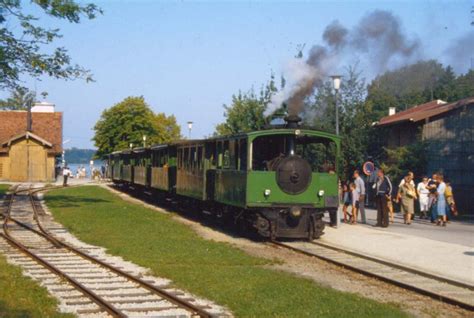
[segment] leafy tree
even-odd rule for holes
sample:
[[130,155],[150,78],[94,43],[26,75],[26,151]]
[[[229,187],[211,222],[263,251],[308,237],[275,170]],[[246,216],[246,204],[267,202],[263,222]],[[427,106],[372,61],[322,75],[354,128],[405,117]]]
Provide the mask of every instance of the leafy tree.
[[[26,13],[21,0],[0,0],[0,88],[16,89],[20,84],[20,75],[28,75],[35,78],[45,75],[61,79],[67,79],[84,78],[88,81],[92,79],[89,71],[77,65],[71,65],[71,59],[66,49],[62,47],[57,47],[51,52],[50,44],[56,39],[61,37],[59,30],[45,27],[39,25],[39,17]],[[82,18],[94,19],[98,13],[103,13],[95,4],[79,4],[72,0],[32,0],[31,3],[35,4],[47,15],[74,23],[80,23]]]
[[[224,115],[226,121],[216,126],[216,130],[215,135],[222,135],[235,134],[254,130],[258,130],[264,127],[266,120],[264,113],[273,93],[277,91],[274,80],[274,75],[272,74],[269,82],[265,86],[261,88],[259,95],[256,94],[253,89],[246,93],[239,92],[237,95],[233,95],[231,105],[225,105],[223,106],[225,110]],[[282,79],[282,85],[284,82],[283,77]]]
[[426,155],[427,151],[427,144],[420,140],[417,141],[409,145],[392,149],[385,148],[386,156],[386,160],[381,165],[381,166],[393,181],[400,180],[410,171],[414,172],[415,176],[421,176],[426,175],[427,159]]
[[180,127],[177,125],[175,116],[167,116],[162,113],[155,114],[142,97],[127,97],[121,102],[108,109],[104,110],[99,120],[94,127],[95,133],[93,140],[97,148],[96,157],[101,157],[112,152],[129,148],[130,143],[135,147],[143,145],[143,136],[147,136],[147,144],[153,144],[169,142],[180,138]]
[[33,104],[35,100],[35,92],[29,90],[25,88],[19,87],[17,89],[13,90],[10,97],[5,100],[0,100],[0,109],[9,110],[26,110],[28,106]]
[[469,72],[456,78],[455,85],[457,98],[460,99],[474,96],[474,71],[472,68]]
[[442,94],[438,91],[442,85],[439,79],[447,79],[446,72],[441,63],[433,60],[422,61],[387,72],[375,78],[368,87],[367,95],[367,99],[372,103],[374,111],[377,113],[379,118],[388,114],[388,107],[396,107],[397,111],[402,111],[415,105],[424,103],[436,98]]
[[[365,101],[366,90],[365,80],[359,70],[357,65],[347,67],[344,75],[342,79],[338,103],[338,107],[340,122],[340,135],[342,139],[341,147],[342,169],[340,177],[348,179],[355,169],[359,169],[366,158],[369,139],[369,132],[373,129],[370,124],[370,119],[371,111]],[[327,81],[317,88],[315,95],[311,101],[309,101],[303,116],[307,124],[317,129],[334,133],[335,131],[335,103],[334,94],[331,81]]]

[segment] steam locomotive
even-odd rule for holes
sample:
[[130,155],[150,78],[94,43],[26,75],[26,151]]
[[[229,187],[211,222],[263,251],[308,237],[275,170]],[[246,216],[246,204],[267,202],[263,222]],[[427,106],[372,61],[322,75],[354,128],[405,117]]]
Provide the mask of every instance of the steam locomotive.
[[264,237],[272,239],[282,238],[315,239],[320,237],[324,230],[323,216],[325,212],[334,212],[338,206],[337,160],[340,148],[340,140],[338,136],[329,133],[300,127],[298,116],[287,116],[284,124],[273,126],[268,129],[228,136],[199,140],[187,140],[115,152],[108,156],[108,172],[114,183],[132,187],[141,191],[147,191],[158,198],[186,202],[213,218],[230,220],[235,225],[254,230]]

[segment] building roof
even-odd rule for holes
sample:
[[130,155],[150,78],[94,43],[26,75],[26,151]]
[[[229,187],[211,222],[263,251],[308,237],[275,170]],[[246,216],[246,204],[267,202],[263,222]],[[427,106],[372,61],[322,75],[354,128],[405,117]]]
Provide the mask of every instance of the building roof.
[[[60,154],[62,151],[62,113],[58,112],[46,113],[32,112],[32,130],[30,133],[52,145],[48,151],[51,153]],[[4,152],[8,151],[8,141],[15,137],[21,136],[27,132],[27,111],[0,111],[0,152]]]
[[33,139],[39,142],[44,146],[51,148],[52,148],[52,143],[51,143],[36,135],[28,131],[21,134],[17,135],[2,143],[2,147],[9,147],[11,144],[13,142],[20,139],[24,138],[29,139]]
[[470,97],[455,102],[449,103],[439,100],[434,100],[424,104],[418,105],[401,112],[397,113],[393,115],[383,117],[377,124],[379,126],[385,126],[403,123],[404,122],[417,122],[450,112],[451,111],[460,107],[470,105],[474,105],[474,97]]

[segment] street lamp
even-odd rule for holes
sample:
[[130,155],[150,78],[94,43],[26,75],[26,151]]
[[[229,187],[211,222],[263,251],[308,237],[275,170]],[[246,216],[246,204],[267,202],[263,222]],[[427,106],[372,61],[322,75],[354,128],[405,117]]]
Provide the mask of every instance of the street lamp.
[[130,143],[129,146],[131,150],[133,147],[133,143]]
[[339,135],[339,115],[337,101],[338,103],[338,93],[340,88],[341,80],[342,76],[338,75],[333,75],[331,77],[333,81],[333,85],[335,92],[335,105],[336,125],[336,135]]
[[143,137],[143,147],[146,147],[146,143],[147,137],[146,135],[143,135],[142,139]]
[[193,121],[188,121],[187,124],[189,132],[189,139],[191,139],[191,133],[193,126]]

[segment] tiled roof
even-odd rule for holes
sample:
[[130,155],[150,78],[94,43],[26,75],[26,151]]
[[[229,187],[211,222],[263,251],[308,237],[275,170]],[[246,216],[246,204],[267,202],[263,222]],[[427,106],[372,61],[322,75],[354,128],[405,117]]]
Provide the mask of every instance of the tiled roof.
[[[54,112],[48,113],[32,112],[32,133],[52,144],[52,148],[48,151],[59,155],[62,151],[62,112]],[[0,111],[0,152],[6,152],[8,147],[5,143],[14,137],[25,133],[27,129],[27,111]]]
[[404,122],[416,122],[430,118],[441,114],[446,113],[452,110],[465,105],[474,105],[474,97],[470,97],[451,103],[447,103],[443,101],[439,100],[434,100],[424,104],[418,105],[401,112],[397,113],[393,115],[384,117],[378,122],[377,126],[383,126],[396,124]]

